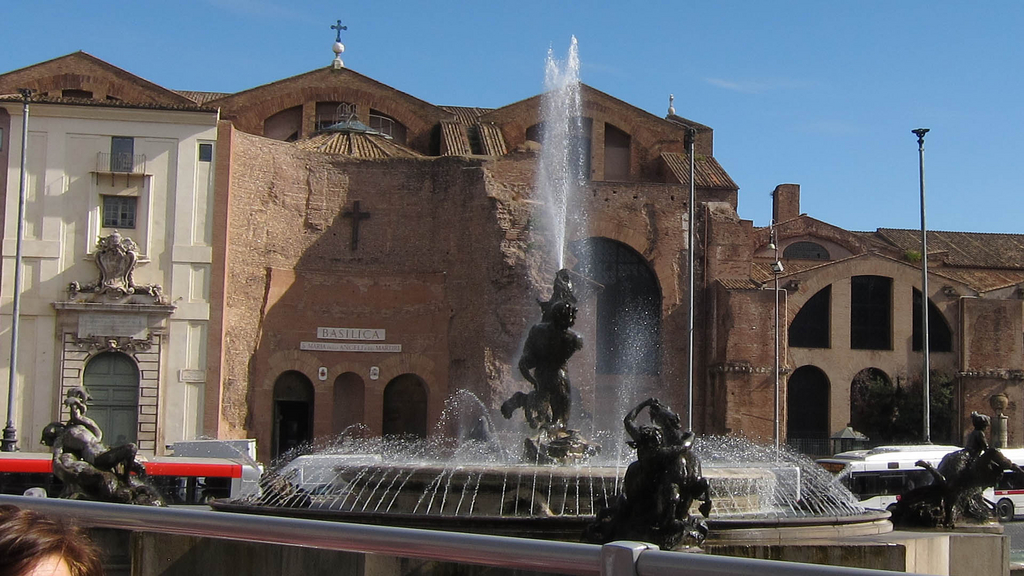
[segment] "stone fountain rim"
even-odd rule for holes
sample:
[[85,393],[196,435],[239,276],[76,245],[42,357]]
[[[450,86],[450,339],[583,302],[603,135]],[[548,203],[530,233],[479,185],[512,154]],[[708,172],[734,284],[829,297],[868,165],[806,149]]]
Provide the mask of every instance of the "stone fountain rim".
[[[456,522],[482,525],[500,523],[505,525],[528,524],[568,525],[594,521],[594,515],[512,516],[475,515],[467,516],[436,514],[384,513],[372,511],[345,511],[326,508],[304,507],[266,506],[234,503],[228,499],[215,499],[208,504],[216,511],[278,516],[327,518],[364,523],[384,524],[383,519],[388,519],[397,523]],[[786,517],[750,515],[738,515],[728,518],[709,518],[707,522],[712,530],[717,529],[733,530],[756,528],[794,527],[861,524],[888,520],[891,515],[888,511],[867,509],[860,513],[842,516],[830,515]]]

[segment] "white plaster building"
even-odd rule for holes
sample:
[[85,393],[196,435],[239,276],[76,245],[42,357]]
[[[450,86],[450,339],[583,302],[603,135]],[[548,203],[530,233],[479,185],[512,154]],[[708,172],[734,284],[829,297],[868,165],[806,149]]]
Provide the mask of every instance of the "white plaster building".
[[[204,389],[210,302],[214,168],[218,113],[83,53],[77,53],[0,76],[0,94],[10,94],[20,87],[35,88],[30,106],[19,347],[15,420],[19,450],[39,450],[40,431],[49,422],[64,418],[62,400],[68,388],[83,385],[93,398],[89,413],[105,431],[104,441],[111,446],[134,440],[143,452],[161,453],[165,444],[202,435]],[[0,278],[0,376],[4,389],[8,383],[21,160],[22,104],[19,96],[0,97],[0,187],[4,192],[2,271]],[[7,393],[0,395],[0,407],[6,412]]]

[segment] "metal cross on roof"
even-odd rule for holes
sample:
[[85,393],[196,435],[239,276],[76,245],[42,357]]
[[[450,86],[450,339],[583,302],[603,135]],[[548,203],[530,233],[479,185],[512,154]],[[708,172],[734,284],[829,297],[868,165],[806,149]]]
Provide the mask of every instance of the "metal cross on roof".
[[347,26],[343,26],[338,19],[336,24],[329,28],[337,30],[336,42],[341,42],[340,34],[342,30],[347,30]]

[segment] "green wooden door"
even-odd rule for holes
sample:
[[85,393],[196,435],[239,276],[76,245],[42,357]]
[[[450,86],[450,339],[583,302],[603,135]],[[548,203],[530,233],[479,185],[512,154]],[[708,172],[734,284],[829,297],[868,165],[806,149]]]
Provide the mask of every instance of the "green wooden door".
[[89,405],[87,415],[97,422],[103,433],[103,442],[111,447],[137,441],[138,417],[139,373],[135,362],[125,354],[114,352],[107,352],[94,357],[86,366],[83,378],[83,383],[92,400]]

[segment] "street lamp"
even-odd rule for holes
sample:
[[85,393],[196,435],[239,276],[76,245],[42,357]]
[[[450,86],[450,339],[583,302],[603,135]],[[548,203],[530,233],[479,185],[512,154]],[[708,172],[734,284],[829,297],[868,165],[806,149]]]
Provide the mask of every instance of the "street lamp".
[[694,245],[695,239],[694,222],[695,187],[694,150],[696,130],[692,127],[687,129],[685,143],[687,147],[689,159],[689,190],[688,213],[688,295],[688,306],[689,304],[687,335],[688,349],[687,396],[687,430],[693,430],[693,378],[694,368],[693,364],[694,352],[694,268]]
[[24,230],[24,218],[27,190],[27,160],[29,103],[33,90],[24,88],[19,90],[23,100],[23,115],[18,212],[13,297],[11,341],[7,406],[7,420],[0,443],[0,452],[14,452],[17,448],[17,433],[15,423],[15,409],[17,401],[17,360],[20,308],[22,261],[22,250]]
[[919,128],[911,131],[918,137],[920,197],[921,227],[922,295],[921,307],[922,323],[923,376],[923,429],[924,443],[930,444],[930,362],[928,308],[928,278],[925,197],[924,159],[924,138],[929,129],[925,128]]
[[774,250],[774,261],[771,266],[774,278],[774,370],[774,445],[777,452],[780,447],[780,337],[779,314],[780,305],[779,300],[779,276],[784,270],[780,257],[776,235],[774,218],[770,224],[770,240],[769,249]]

